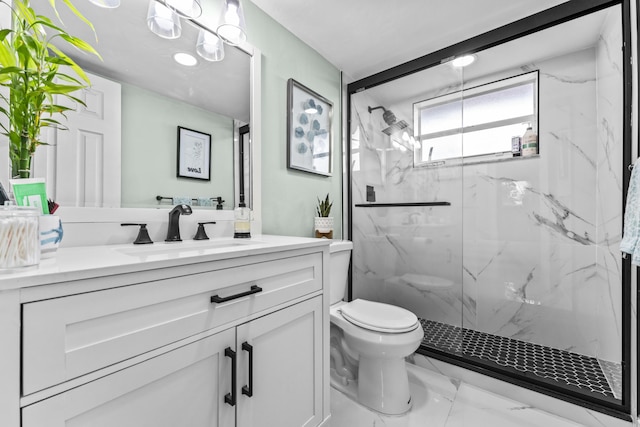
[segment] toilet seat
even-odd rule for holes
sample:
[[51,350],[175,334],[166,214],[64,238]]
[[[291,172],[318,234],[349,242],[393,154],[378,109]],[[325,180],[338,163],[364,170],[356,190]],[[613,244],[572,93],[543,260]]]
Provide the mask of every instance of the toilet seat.
[[345,304],[340,307],[340,311],[346,320],[355,325],[371,331],[400,334],[414,330],[420,325],[415,314],[403,308],[387,304],[365,300],[357,299],[349,303]]

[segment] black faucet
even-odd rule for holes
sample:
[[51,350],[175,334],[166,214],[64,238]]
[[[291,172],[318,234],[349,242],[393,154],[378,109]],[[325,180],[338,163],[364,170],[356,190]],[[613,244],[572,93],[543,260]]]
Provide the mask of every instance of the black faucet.
[[179,218],[181,214],[188,215],[193,214],[190,206],[185,204],[181,204],[175,206],[169,213],[169,219],[167,235],[165,241],[170,242],[174,242],[181,241],[180,233],[179,228]]

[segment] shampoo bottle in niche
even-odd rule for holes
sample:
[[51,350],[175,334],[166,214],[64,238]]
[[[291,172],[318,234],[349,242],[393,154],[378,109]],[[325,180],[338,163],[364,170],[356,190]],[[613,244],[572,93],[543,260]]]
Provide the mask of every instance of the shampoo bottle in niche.
[[521,145],[522,149],[521,150],[522,156],[529,156],[538,154],[538,140],[536,132],[532,128],[530,124],[524,134],[522,138]]
[[234,238],[251,238],[250,229],[251,210],[246,207],[243,194],[242,196],[241,194],[239,206],[235,209],[234,214]]

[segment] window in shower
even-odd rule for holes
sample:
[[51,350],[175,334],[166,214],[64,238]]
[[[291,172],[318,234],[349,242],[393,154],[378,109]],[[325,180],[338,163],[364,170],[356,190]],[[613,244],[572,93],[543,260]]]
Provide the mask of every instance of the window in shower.
[[451,159],[466,158],[506,153],[511,154],[513,136],[523,136],[529,124],[537,130],[538,100],[538,72],[532,72],[514,77],[471,88],[458,92],[422,101],[414,104],[414,124],[417,134],[418,147],[415,152],[415,165]]

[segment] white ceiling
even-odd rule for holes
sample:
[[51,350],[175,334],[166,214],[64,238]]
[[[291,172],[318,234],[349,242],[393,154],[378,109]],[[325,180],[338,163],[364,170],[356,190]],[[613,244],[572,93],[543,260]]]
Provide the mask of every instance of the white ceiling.
[[533,14],[565,2],[566,0],[345,0],[250,0],[256,5],[345,73],[346,80],[351,81],[363,78]]
[[[66,30],[71,34],[91,43],[101,55],[103,60],[79,51],[64,43],[60,46],[86,71],[114,80],[135,85],[244,122],[249,123],[250,87],[250,57],[238,48],[225,46],[225,59],[219,62],[211,62],[201,59],[195,52],[198,30],[183,20],[181,38],[169,40],[157,36],[148,29],[146,22],[149,0],[124,0],[117,9],[103,9],[85,0],[73,3],[95,27],[95,36],[90,28],[76,17],[60,1],[57,7]],[[204,0],[203,5],[203,15],[198,21],[213,29],[219,15],[220,4],[213,0]],[[177,64],[172,58],[175,52],[185,52],[193,54],[199,61],[196,67],[185,67]],[[54,22],[59,23],[48,0],[31,0],[31,5],[38,13],[51,17]]]

